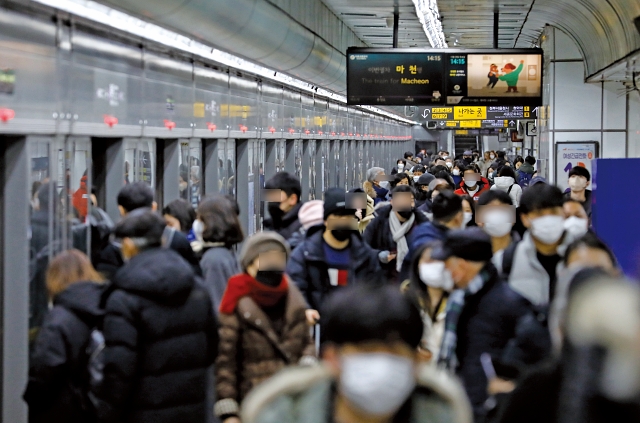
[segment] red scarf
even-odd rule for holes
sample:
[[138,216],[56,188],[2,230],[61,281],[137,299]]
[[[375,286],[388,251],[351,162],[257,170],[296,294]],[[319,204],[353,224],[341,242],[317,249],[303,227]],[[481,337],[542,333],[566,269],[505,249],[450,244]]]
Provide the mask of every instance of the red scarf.
[[222,299],[219,311],[225,314],[233,314],[240,299],[246,296],[251,298],[261,307],[271,307],[278,303],[288,292],[288,281],[284,274],[281,283],[276,287],[271,287],[261,283],[246,273],[242,273],[234,276],[229,279],[228,284]]

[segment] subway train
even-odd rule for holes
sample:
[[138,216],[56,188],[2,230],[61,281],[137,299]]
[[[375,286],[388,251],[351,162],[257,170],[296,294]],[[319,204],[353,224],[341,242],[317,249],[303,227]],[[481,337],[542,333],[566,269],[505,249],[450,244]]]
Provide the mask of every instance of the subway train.
[[[367,169],[373,166],[388,166],[405,151],[414,149],[410,125],[367,109],[350,107],[332,99],[287,86],[194,56],[182,55],[164,46],[132,37],[78,17],[71,18],[44,7],[33,6],[28,10],[0,10],[0,138],[26,141],[30,167],[29,171],[32,200],[40,182],[54,181],[67,215],[73,214],[72,197],[79,189],[96,193],[97,204],[115,221],[119,218],[116,195],[124,184],[143,180],[155,189],[159,208],[177,198],[184,198],[195,207],[205,195],[219,193],[236,195],[242,213],[241,220],[247,234],[261,230],[263,212],[259,197],[263,182],[277,171],[286,170],[297,175],[303,182],[303,200],[321,198],[322,192],[333,185],[349,189],[361,185]],[[63,219],[62,226],[68,225],[69,219]]]

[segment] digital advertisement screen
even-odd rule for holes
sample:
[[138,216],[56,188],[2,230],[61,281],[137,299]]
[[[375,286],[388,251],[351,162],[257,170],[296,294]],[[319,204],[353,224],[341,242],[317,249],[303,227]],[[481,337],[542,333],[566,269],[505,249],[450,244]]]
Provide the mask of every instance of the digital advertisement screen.
[[494,50],[452,49],[438,50],[404,49],[350,48],[347,53],[347,102],[353,105],[411,105],[428,106],[447,105],[470,106],[521,106],[538,107],[542,101],[542,70],[543,58],[541,49],[506,49]]
[[349,49],[347,56],[347,104],[363,105],[444,104],[444,55],[440,53],[385,53],[368,52],[364,49]]
[[542,89],[542,54],[526,54],[520,51],[500,54],[478,53],[447,54],[447,104],[472,105],[487,105],[491,104],[512,105],[539,105],[541,101]]

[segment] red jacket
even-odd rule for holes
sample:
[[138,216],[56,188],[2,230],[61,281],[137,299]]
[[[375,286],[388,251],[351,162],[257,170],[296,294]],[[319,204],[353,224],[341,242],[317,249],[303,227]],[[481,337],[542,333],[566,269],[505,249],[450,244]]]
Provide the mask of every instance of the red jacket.
[[460,186],[454,193],[461,196],[469,195],[477,202],[481,194],[485,192],[490,190],[490,186],[489,182],[486,178],[482,177],[481,181],[478,184],[479,188],[473,195],[468,192],[463,180],[460,184]]
[[75,209],[76,209],[81,220],[83,220],[86,218],[88,211],[88,202],[89,198],[87,190],[87,177],[86,175],[81,178],[80,187],[72,196],[72,203]]

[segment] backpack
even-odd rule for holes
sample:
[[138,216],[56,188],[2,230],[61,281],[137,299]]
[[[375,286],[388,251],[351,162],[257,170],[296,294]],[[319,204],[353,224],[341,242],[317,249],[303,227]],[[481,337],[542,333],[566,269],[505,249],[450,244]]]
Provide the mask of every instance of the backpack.
[[518,171],[518,183],[523,189],[529,186],[530,183],[533,178],[533,175],[525,172]]

